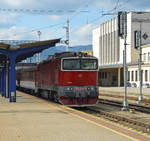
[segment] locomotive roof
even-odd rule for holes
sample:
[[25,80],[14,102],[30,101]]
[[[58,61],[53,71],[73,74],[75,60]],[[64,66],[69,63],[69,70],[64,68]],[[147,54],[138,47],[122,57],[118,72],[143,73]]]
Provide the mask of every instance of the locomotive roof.
[[55,56],[57,58],[72,57],[84,57],[82,56],[87,57],[93,57],[93,56],[86,54],[88,53],[78,52],[63,52],[61,53],[56,53]]
[[69,57],[67,58],[72,57],[91,57],[96,59],[97,58],[86,53],[80,52],[62,52],[60,53],[56,53],[53,55],[49,55],[47,60],[45,60],[42,62],[40,63],[45,63],[50,61],[51,60],[65,58]]

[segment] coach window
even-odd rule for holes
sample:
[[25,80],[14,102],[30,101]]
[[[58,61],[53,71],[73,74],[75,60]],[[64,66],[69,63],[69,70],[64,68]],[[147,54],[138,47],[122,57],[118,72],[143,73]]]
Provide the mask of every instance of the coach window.
[[128,71],[128,81],[130,81],[130,71]]
[[148,81],[148,70],[145,70],[145,81]]
[[138,73],[136,69],[135,74],[135,81],[139,80],[138,79]]
[[133,82],[134,80],[134,72],[133,70],[131,76],[132,74],[132,78],[131,78]]

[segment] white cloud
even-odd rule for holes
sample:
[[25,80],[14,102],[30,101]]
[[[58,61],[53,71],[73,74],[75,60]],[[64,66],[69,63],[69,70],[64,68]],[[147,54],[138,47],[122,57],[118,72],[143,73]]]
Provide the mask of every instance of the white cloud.
[[48,16],[48,18],[54,21],[57,21],[61,19],[62,17],[58,15],[52,15]]
[[77,29],[76,30],[73,34],[74,37],[72,41],[71,40],[71,44],[72,46],[77,45],[83,45],[92,44],[92,33],[93,25],[92,24],[89,24],[85,25]]
[[2,5],[0,6],[15,8],[22,8],[26,9],[36,7],[38,7],[36,6],[40,4],[37,2],[41,1],[42,4],[42,0],[5,0],[1,0],[0,4]]
[[9,5],[14,6],[21,6],[22,5],[22,1],[20,0],[5,0],[4,2]]
[[150,9],[146,9],[145,12],[150,12]]
[[26,32],[30,30],[29,29],[25,27],[19,27],[13,26],[7,29],[0,29],[0,39],[3,40],[14,40],[29,39],[34,39],[35,38],[32,34],[31,32]]
[[4,13],[0,13],[0,24],[3,28],[3,26],[7,26],[15,24],[19,21],[16,19],[20,16],[19,15],[14,13],[6,13],[8,14]]
[[[22,8],[26,9],[31,8],[35,9],[38,8],[58,10],[76,10],[80,8],[84,8],[88,5],[89,8],[96,8],[94,7],[101,8],[112,8],[116,5],[118,0],[79,0],[81,1],[75,0],[77,1],[73,0],[1,0],[0,2],[1,8],[7,7]],[[135,7],[134,8],[144,7],[147,8],[149,7],[148,2],[149,4],[149,0],[144,0],[140,1],[134,0],[119,0],[119,4],[122,3],[123,3],[124,6],[126,3],[126,7],[131,6],[131,5]]]
[[[50,10],[54,11],[50,13],[53,15],[55,12],[58,16],[59,15],[63,13],[64,15],[67,11],[72,10],[77,11],[82,9],[82,10],[88,7],[89,8],[99,8],[105,10],[109,10],[114,8],[117,4],[117,1],[119,0],[79,0],[81,1],[75,0],[77,1],[73,0],[0,0],[0,8],[17,8],[21,9],[42,10]],[[126,9],[130,8],[135,10],[136,9],[142,8],[143,9],[148,9],[149,7],[148,2],[149,4],[149,0],[145,0],[139,1],[135,0],[129,1],[131,0],[120,0],[118,4],[117,10],[119,10],[119,8],[126,8]],[[122,5],[119,7],[120,3]],[[68,11],[67,15],[69,13]]]

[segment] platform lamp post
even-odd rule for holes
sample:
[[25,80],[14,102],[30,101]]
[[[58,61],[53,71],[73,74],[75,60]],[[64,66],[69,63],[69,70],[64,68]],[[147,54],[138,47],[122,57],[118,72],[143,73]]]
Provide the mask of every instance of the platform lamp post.
[[[144,18],[140,19],[137,18],[132,20],[135,22],[141,23],[140,24],[140,30],[134,31],[134,43],[135,43],[134,47],[137,49],[139,49],[139,57],[138,61],[139,73],[139,81],[140,93],[138,99],[138,103],[140,104],[144,103],[144,101],[142,91],[142,72],[141,68],[142,64],[142,47],[141,49],[142,43],[142,36],[145,41],[148,37],[148,35],[146,33],[142,35],[142,22],[145,22],[150,23],[150,19],[149,18],[145,18],[144,20]],[[137,13],[139,14],[143,14],[143,12],[139,12],[141,13]]]
[[[37,60],[36,60],[39,64],[40,60],[40,54],[39,52],[36,56]],[[37,31],[38,37],[40,42],[40,38],[42,33],[41,31]]]
[[140,103],[144,103],[142,91],[142,72],[141,68],[142,62],[142,56],[141,43],[141,22],[140,24],[140,31],[138,31],[139,43],[139,73],[140,87],[140,94],[138,98],[138,102]]
[[127,68],[126,57],[127,59],[126,54],[127,38],[127,12],[123,11],[125,12],[119,12],[118,15],[118,33],[121,38],[124,38],[124,45],[123,56],[123,60],[124,76],[124,93],[123,106],[121,110],[125,111],[129,110],[129,108],[127,98]]

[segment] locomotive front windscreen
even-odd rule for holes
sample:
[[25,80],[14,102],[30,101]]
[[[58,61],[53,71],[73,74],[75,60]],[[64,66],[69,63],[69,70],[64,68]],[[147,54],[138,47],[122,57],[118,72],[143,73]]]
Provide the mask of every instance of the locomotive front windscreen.
[[63,59],[63,67],[62,65],[63,70],[97,70],[98,68],[98,63],[97,59]]

